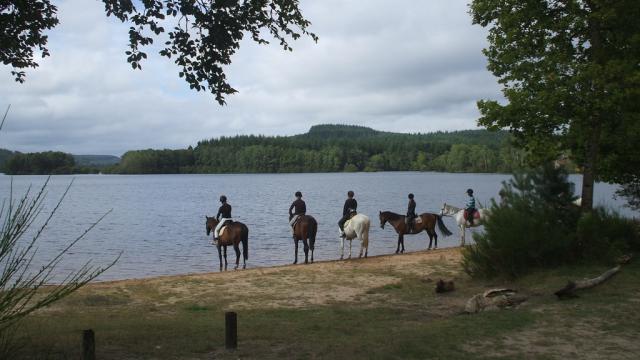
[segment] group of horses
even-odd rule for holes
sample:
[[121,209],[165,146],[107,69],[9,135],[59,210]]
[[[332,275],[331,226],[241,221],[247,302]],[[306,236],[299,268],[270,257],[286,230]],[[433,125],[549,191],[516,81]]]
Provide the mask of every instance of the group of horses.
[[[412,235],[426,232],[429,238],[429,244],[426,250],[437,249],[438,236],[435,230],[436,226],[445,237],[452,234],[447,228],[442,220],[443,215],[453,217],[460,230],[461,246],[465,246],[465,228],[479,226],[488,215],[488,209],[480,209],[476,211],[474,223],[470,225],[465,217],[465,210],[445,203],[442,208],[440,214],[428,213],[422,213],[414,219],[413,225],[409,228],[405,221],[405,216],[389,211],[379,212],[379,219],[382,230],[387,223],[393,227],[398,235],[396,253],[404,253],[404,235]],[[222,260],[224,255],[224,270],[227,270],[227,246],[233,246],[236,256],[236,269],[238,268],[241,254],[240,245],[242,245],[243,269],[246,268],[246,260],[248,260],[248,229],[246,225],[240,222],[234,221],[224,226],[219,235],[219,239],[214,242],[218,250],[221,272],[223,268]],[[349,241],[349,258],[351,258],[352,240],[359,239],[361,243],[359,257],[368,257],[368,249],[370,220],[368,216],[358,213],[346,222],[344,226],[345,237],[341,237],[341,261],[344,257],[345,240]],[[309,250],[311,254],[311,263],[313,263],[313,256],[318,225],[317,221],[310,215],[304,215],[299,217],[298,221],[294,224],[293,233],[295,248],[295,259],[293,264],[298,264],[298,255],[299,241],[303,241],[303,248],[305,255],[305,264],[309,263]],[[218,219],[206,216],[206,231],[207,237],[218,224]]]

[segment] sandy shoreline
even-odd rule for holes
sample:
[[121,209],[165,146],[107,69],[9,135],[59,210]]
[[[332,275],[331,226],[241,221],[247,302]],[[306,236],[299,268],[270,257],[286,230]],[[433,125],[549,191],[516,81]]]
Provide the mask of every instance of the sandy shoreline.
[[376,267],[385,264],[395,264],[402,262],[414,263],[418,261],[439,258],[437,259],[458,260],[461,258],[460,247],[451,247],[432,250],[424,250],[408,252],[401,254],[386,254],[369,256],[365,259],[354,256],[350,259],[319,260],[309,264],[305,264],[303,259],[301,263],[270,266],[256,267],[234,270],[235,264],[229,260],[228,271],[221,271],[198,273],[191,273],[168,275],[163,275],[137,278],[97,281],[91,283],[88,285],[115,285],[119,283],[135,284],[150,281],[166,281],[190,278],[230,276],[232,274],[249,276],[253,273],[257,273],[264,274],[289,269],[294,269],[298,267],[308,267],[312,269],[323,269],[341,264],[348,264],[354,262],[361,261],[366,267]]
[[162,276],[149,278],[108,281],[92,283],[79,290],[79,296],[103,297],[110,299],[122,299],[130,305],[155,304],[153,306],[171,306],[177,303],[204,303],[214,297],[226,304],[225,308],[243,309],[265,308],[300,307],[329,304],[335,302],[348,302],[357,301],[373,289],[398,283],[406,276],[413,276],[434,281],[438,278],[459,276],[460,272],[459,264],[461,257],[460,248],[446,248],[437,250],[410,252],[412,253],[372,256],[366,259],[336,260],[319,261],[312,264],[287,265],[221,272]]

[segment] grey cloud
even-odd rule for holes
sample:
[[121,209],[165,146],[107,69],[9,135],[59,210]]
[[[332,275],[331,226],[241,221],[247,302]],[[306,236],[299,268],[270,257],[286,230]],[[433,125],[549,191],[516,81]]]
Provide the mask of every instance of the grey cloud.
[[178,148],[196,144],[199,140],[225,135],[246,134],[289,135],[306,131],[312,125],[322,123],[345,123],[369,126],[380,130],[418,132],[475,128],[478,115],[475,103],[480,98],[500,98],[499,86],[485,68],[485,61],[480,52],[485,45],[485,31],[471,25],[465,1],[400,1],[364,0],[347,2],[334,0],[302,1],[303,11],[313,23],[312,30],[321,37],[317,45],[307,38],[293,43],[293,53],[282,51],[277,44],[259,46],[246,39],[228,69],[228,77],[239,93],[228,98],[228,106],[220,108],[209,94],[192,92],[177,75],[178,70],[172,62],[155,54],[143,66],[143,71],[133,71],[125,61],[127,25],[105,17],[99,2],[69,0],[59,5],[61,24],[50,36],[51,57],[44,60],[38,70],[28,72],[27,84],[13,84],[6,68],[0,74],[0,108],[11,102],[12,110],[6,127],[0,135],[0,146],[23,151],[61,150],[76,153],[98,153],[120,155],[126,150],[148,148]]

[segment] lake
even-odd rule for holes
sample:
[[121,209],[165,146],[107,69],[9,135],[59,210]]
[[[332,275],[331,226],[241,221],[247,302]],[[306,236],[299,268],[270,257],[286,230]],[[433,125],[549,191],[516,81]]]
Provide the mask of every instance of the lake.
[[[288,209],[294,198],[294,192],[300,190],[307,205],[307,213],[315,217],[319,224],[315,254],[315,261],[339,259],[340,253],[337,222],[341,216],[342,208],[348,190],[355,191],[359,212],[368,215],[373,220],[370,233],[369,256],[395,253],[397,236],[391,227],[379,228],[378,211],[406,212],[408,192],[414,193],[418,212],[439,212],[443,201],[461,207],[466,200],[466,188],[474,188],[477,201],[488,205],[491,198],[496,198],[502,182],[511,176],[504,174],[464,174],[417,172],[381,172],[377,173],[170,175],[94,175],[52,176],[48,187],[42,214],[36,223],[42,222],[71,181],[75,180],[63,203],[38,242],[38,253],[32,265],[38,266],[62,249],[107,211],[113,210],[70,251],[53,278],[59,282],[70,270],[78,268],[91,258],[93,265],[105,265],[122,252],[122,256],[116,265],[100,276],[98,280],[110,280],[218,271],[218,254],[205,232],[205,215],[215,216],[219,205],[218,196],[225,194],[233,208],[233,217],[249,226],[249,268],[293,263],[293,245],[288,224]],[[8,199],[13,186],[14,197],[22,195],[30,185],[36,191],[45,182],[46,176],[0,176],[0,189],[3,199]],[[607,184],[596,184],[595,202],[615,209],[630,216],[630,211],[622,206],[625,202],[611,198],[617,187]],[[459,245],[459,235],[452,218],[445,218],[445,224],[455,235],[445,238],[439,234],[439,247],[450,247]],[[426,233],[405,237],[406,251],[424,250],[428,244]],[[581,176],[571,176],[579,191]],[[231,262],[236,261],[233,249],[229,248],[228,257]],[[359,252],[359,241],[353,241],[354,256]]]

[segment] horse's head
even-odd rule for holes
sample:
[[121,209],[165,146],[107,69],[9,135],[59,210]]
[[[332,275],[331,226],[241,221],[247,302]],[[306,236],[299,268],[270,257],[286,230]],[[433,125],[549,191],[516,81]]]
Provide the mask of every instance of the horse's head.
[[205,222],[207,237],[213,229],[217,226],[218,222],[218,221],[215,217],[211,217],[205,216],[206,220],[206,222]]
[[387,220],[387,218],[380,210],[379,215],[380,225],[383,230]]

